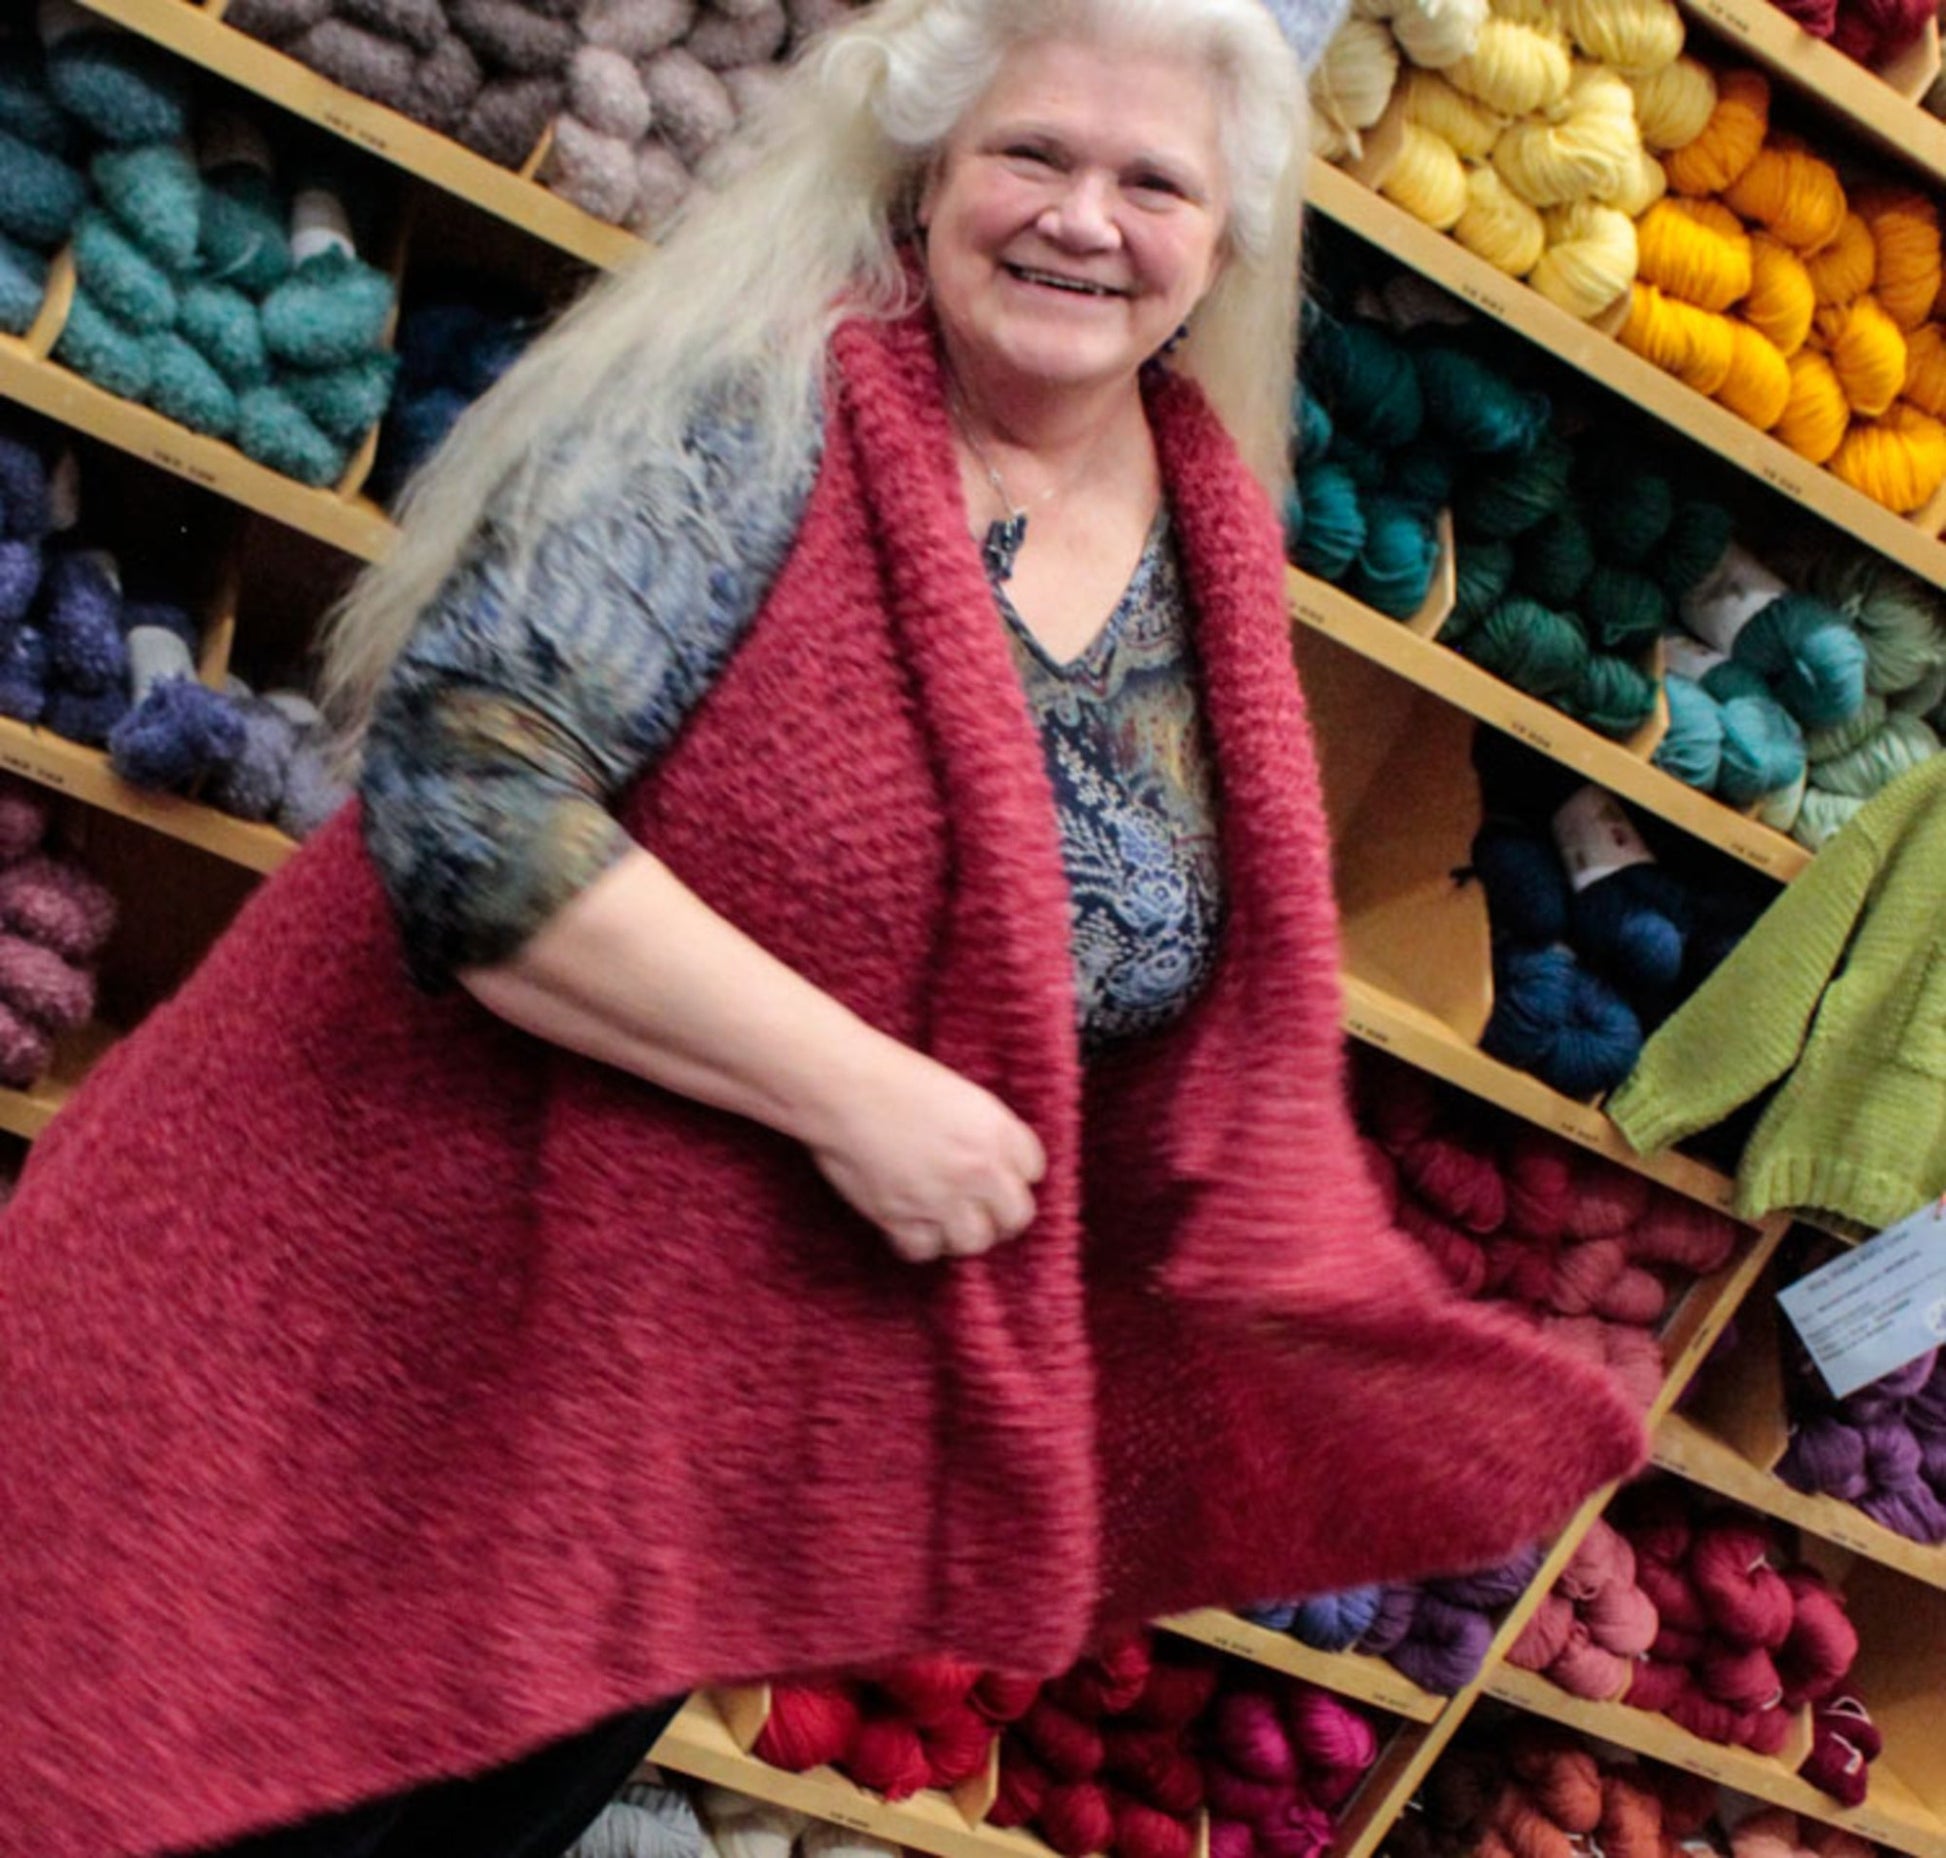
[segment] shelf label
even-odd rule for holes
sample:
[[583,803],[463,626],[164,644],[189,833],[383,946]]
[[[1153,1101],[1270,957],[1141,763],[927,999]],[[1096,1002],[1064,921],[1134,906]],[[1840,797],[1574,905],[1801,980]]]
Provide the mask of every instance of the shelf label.
[[1772,487],[1801,502],[1806,494],[1806,488],[1798,474],[1767,460],[1761,464],[1760,474]]
[[1555,753],[1554,738],[1545,728],[1514,715],[1506,724],[1507,732],[1550,756]]
[[1470,278],[1460,280],[1459,291],[1462,296],[1481,310],[1499,320],[1511,320],[1511,311],[1507,300]]
[[43,766],[32,759],[11,750],[0,750],[0,767],[23,774],[39,784],[66,791],[70,783],[58,769]]
[[1753,30],[1749,17],[1723,0],[1694,0],[1695,8],[1713,23],[1740,37],[1749,38]]
[[209,488],[218,488],[220,483],[218,476],[207,468],[193,463],[165,447],[152,446],[145,452],[150,461],[178,475]]
[[363,121],[354,119],[328,104],[319,110],[318,117],[321,124],[342,136],[360,143],[391,160],[398,158],[391,138]]
[[1777,1296],[1834,1396],[1841,1399],[1946,1344],[1946,1200],[1945,1196],[1825,1266],[1781,1290]]
[[1390,1033],[1357,1017],[1349,1017],[1346,1022],[1347,1030],[1355,1037],[1363,1041],[1377,1046],[1389,1048],[1392,1043]]
[[1746,842],[1738,838],[1729,846],[1744,862],[1769,872],[1775,865],[1775,853],[1765,844]]

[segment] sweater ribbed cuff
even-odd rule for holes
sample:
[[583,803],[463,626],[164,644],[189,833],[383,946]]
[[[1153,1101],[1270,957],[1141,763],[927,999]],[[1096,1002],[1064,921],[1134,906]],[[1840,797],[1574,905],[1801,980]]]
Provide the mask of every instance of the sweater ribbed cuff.
[[1602,1106],[1604,1112],[1638,1154],[1649,1155],[1667,1147],[1692,1130],[1681,1116],[1657,1105],[1651,1089],[1638,1075],[1626,1081]]

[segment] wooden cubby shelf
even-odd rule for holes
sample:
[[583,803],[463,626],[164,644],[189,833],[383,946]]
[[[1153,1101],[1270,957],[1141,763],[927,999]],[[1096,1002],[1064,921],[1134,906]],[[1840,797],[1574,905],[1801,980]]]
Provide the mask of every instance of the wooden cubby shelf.
[[647,1757],[658,1767],[734,1790],[938,1858],[1050,1858],[1049,1848],[1027,1833],[973,1824],[947,1794],[927,1790],[897,1803],[871,1793],[827,1767],[800,1774],[779,1769],[742,1750],[709,1692],[693,1693]]
[[92,11],[138,33],[255,94],[591,265],[612,269],[640,250],[643,242],[633,234],[597,219],[522,173],[499,167],[453,140],[337,84],[272,47],[222,22],[216,9],[193,0],[83,0]]
[[1420,1687],[1380,1659],[1358,1653],[1320,1653],[1287,1633],[1279,1632],[1218,1609],[1203,1609],[1160,1622],[1163,1629],[1243,1660],[1303,1680],[1396,1717],[1421,1724],[1434,1722],[1447,1707],[1447,1699]]
[[1313,208],[1672,428],[1705,446],[1744,473],[1935,585],[1946,586],[1946,545],[1919,523],[1893,513],[1635,354],[1598,328],[1577,319],[1375,192],[1350,174],[1314,158],[1306,192]]
[[1684,10],[1742,53],[1805,94],[1815,104],[1837,116],[1890,155],[1918,169],[1934,185],[1946,185],[1946,123],[1920,108],[1916,100],[1938,68],[1939,49],[1936,28],[1883,74],[1873,72],[1802,29],[1792,18],[1765,0],[1679,0]]
[[27,1089],[0,1088],[0,1128],[31,1141],[39,1135],[63,1106],[96,1061],[112,1046],[119,1034],[113,1029],[96,1021],[58,1039],[49,1072]]
[[229,444],[193,432],[140,405],[119,398],[40,354],[22,340],[0,335],[0,395],[328,544],[366,560],[380,559],[389,549],[396,531],[384,511],[367,499],[308,487],[256,463]]
[[1946,1545],[1927,1545],[1889,1530],[1852,1506],[1830,1497],[1801,1493],[1772,1472],[1764,1470],[1685,1415],[1676,1412],[1663,1420],[1654,1437],[1655,1463],[1687,1481],[1790,1524],[1819,1539],[1839,1545],[1866,1559],[1934,1588],[1946,1590]]
[[1601,735],[1489,673],[1450,648],[1363,605],[1340,588],[1292,568],[1287,581],[1293,618],[1579,773],[1699,839],[1782,881],[1794,877],[1813,855],[1794,840],[1672,777],[1623,743]]
[[1596,1702],[1568,1695],[1539,1675],[1503,1665],[1491,1672],[1484,1689],[1495,1698],[1648,1757],[1698,1774],[1753,1797],[1847,1829],[1916,1858],[1946,1858],[1946,1823],[1889,1767],[1890,1753],[1872,1766],[1870,1798],[1859,1808],[1846,1808],[1772,1758],[1702,1740],[1663,1717],[1613,1702]]
[[279,867],[297,848],[296,842],[270,825],[244,821],[193,800],[134,787],[114,773],[104,753],[10,719],[0,718],[0,768],[192,845],[250,870],[267,873]]

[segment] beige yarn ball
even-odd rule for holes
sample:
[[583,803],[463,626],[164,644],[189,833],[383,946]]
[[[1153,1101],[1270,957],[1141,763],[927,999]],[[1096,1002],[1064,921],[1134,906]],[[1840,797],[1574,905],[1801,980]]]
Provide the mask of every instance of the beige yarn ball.
[[1551,108],[1567,97],[1573,64],[1566,46],[1556,37],[1496,14],[1483,22],[1476,50],[1447,68],[1443,75],[1457,88],[1505,117],[1518,118]]
[[1638,129],[1645,146],[1656,154],[1668,153],[1686,146],[1701,134],[1717,105],[1717,85],[1707,66],[1685,54],[1653,74],[1632,78]]
[[1468,199],[1466,169],[1451,145],[1417,124],[1406,123],[1399,157],[1381,184],[1381,193],[1419,220],[1441,231],[1452,228],[1465,210]]
[[1633,171],[1642,147],[1635,122],[1633,94],[1623,77],[1604,66],[1581,63],[1575,67],[1564,104],[1553,117],[1513,121],[1494,145],[1492,160],[1507,184],[1532,205],[1543,208],[1611,195]]
[[1477,166],[1467,174],[1467,206],[1451,230],[1455,240],[1509,276],[1525,277],[1542,258],[1548,241],[1541,213],[1507,186],[1492,166]]
[[1526,279],[1531,286],[1562,309],[1582,320],[1592,319],[1613,306],[1635,280],[1638,258],[1635,224],[1617,210],[1588,200],[1545,212],[1548,248]]
[[1406,58],[1414,65],[1431,70],[1443,69],[1476,51],[1481,28],[1488,14],[1487,0],[1408,0],[1391,18],[1392,29]]
[[1389,28],[1375,21],[1351,17],[1333,38],[1310,81],[1309,91],[1312,113],[1352,140],[1357,131],[1373,126],[1384,112],[1399,72],[1398,50]]
[[637,60],[651,56],[679,42],[694,25],[697,9],[696,0],[586,0],[579,18],[581,37],[589,44],[605,47]]
[[736,123],[736,106],[718,76],[679,46],[659,53],[642,65],[641,73],[661,136],[688,167],[693,169],[716,143],[732,132]]
[[783,52],[791,25],[781,0],[763,0],[754,10],[732,13],[722,0],[711,0],[682,44],[684,49],[704,65],[720,74],[732,68],[774,60]]
[[1444,77],[1432,71],[1412,70],[1406,73],[1401,86],[1402,106],[1407,121],[1418,123],[1450,144],[1461,157],[1472,160],[1485,159],[1506,126],[1505,119],[1453,87]]
[[1651,74],[1668,66],[1683,52],[1686,25],[1673,0],[1555,0],[1562,21],[1573,40],[1587,56],[1627,74]]

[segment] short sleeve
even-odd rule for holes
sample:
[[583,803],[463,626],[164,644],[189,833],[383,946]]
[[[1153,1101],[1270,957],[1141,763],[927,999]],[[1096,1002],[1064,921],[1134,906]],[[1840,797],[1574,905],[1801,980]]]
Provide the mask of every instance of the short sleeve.
[[457,968],[500,962],[621,856],[631,842],[612,812],[616,798],[655,763],[720,674],[766,597],[795,539],[821,452],[821,427],[811,418],[779,490],[777,473],[761,470],[756,430],[719,402],[685,437],[690,462],[651,461],[598,503],[546,529],[516,572],[511,538],[489,521],[418,621],[375,704],[360,781],[365,838],[394,908],[413,978],[431,990],[447,984]]

